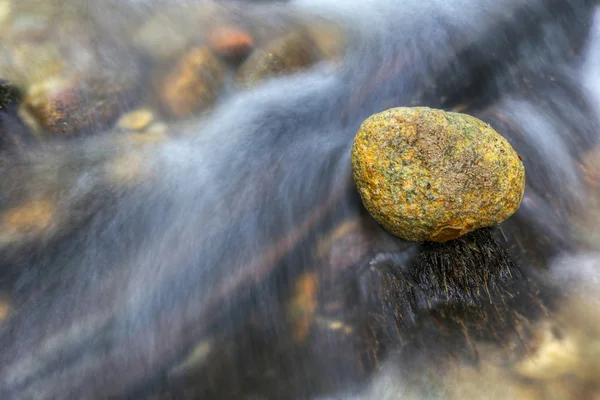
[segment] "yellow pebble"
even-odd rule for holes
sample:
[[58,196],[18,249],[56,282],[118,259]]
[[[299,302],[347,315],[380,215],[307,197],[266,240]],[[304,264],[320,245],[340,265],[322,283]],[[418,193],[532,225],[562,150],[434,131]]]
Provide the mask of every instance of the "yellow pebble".
[[47,200],[33,200],[8,210],[0,215],[0,244],[5,244],[15,240],[19,240],[26,236],[44,234],[51,226],[55,217],[55,205],[51,202]]
[[355,182],[365,207],[377,222],[392,235],[411,241],[429,241],[442,242],[454,239],[480,228],[496,225],[513,215],[519,207],[524,194],[525,184],[525,173],[522,161],[507,140],[486,123],[469,115],[449,112],[423,107],[398,107],[372,115],[364,121],[355,137],[352,150],[352,167]]
[[145,109],[139,109],[128,113],[122,116],[119,120],[117,124],[118,127],[126,130],[137,131],[142,131],[145,129],[153,122],[154,118],[152,111]]

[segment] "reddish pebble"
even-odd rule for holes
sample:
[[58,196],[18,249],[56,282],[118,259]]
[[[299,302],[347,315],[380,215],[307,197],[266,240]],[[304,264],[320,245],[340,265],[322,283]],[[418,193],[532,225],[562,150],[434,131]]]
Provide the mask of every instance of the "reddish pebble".
[[218,27],[208,32],[208,44],[216,54],[225,59],[239,62],[246,58],[250,53],[254,45],[252,37],[244,30],[234,27]]

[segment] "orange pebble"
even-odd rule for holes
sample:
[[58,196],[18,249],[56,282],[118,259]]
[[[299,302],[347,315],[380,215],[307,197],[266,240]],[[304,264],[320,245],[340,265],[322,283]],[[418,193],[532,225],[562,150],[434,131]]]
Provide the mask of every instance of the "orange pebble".
[[4,212],[0,214],[0,247],[18,241],[43,235],[49,231],[49,230],[56,221],[56,209],[54,203],[47,199],[42,199],[38,200],[31,200]]
[[240,61],[249,55],[254,45],[252,37],[244,30],[234,27],[228,26],[230,27],[221,27],[215,28],[209,31],[208,38],[209,45],[215,53],[224,58],[233,61]]
[[316,310],[318,305],[318,293],[319,279],[316,273],[312,272],[307,272],[298,278],[294,286],[293,294],[289,308],[289,315],[292,321],[294,341],[299,342],[304,341],[308,336],[312,327]]

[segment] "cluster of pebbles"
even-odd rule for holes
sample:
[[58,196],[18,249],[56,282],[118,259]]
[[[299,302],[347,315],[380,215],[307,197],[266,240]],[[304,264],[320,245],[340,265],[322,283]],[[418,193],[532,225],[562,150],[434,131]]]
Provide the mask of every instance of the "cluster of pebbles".
[[[74,3],[62,8],[52,1],[42,5],[32,1],[0,0],[0,77],[20,93],[19,117],[37,138],[84,136],[115,128],[138,132],[148,130],[168,130],[169,124],[180,120],[205,116],[219,100],[240,90],[246,90],[268,79],[306,69],[320,62],[333,62],[343,56],[345,35],[339,27],[317,17],[302,21],[280,5],[225,5],[214,3],[156,5],[150,9],[134,8],[127,2],[115,2],[108,7],[110,15],[104,15],[89,2]],[[269,20],[260,19],[263,8],[271,8]]]

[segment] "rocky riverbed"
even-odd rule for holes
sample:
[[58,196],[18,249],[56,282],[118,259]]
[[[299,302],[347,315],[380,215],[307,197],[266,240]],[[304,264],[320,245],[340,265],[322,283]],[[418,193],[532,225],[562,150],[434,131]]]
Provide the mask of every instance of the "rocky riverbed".
[[261,18],[262,8],[231,6],[207,2],[183,6],[165,5],[146,10],[115,2],[108,18],[94,14],[95,6],[87,3],[65,7],[50,4],[42,7],[33,2],[17,2],[5,0],[0,4],[2,62],[0,66],[0,76],[18,88],[23,98],[18,112],[25,124],[40,138],[84,136],[114,129],[116,121],[126,113],[144,109],[153,114],[153,124],[173,123],[180,120],[202,118],[218,102],[248,87],[277,76],[296,73],[319,63],[333,63],[343,55],[345,37],[341,28],[322,18],[296,18],[284,9],[274,6],[269,21]]

